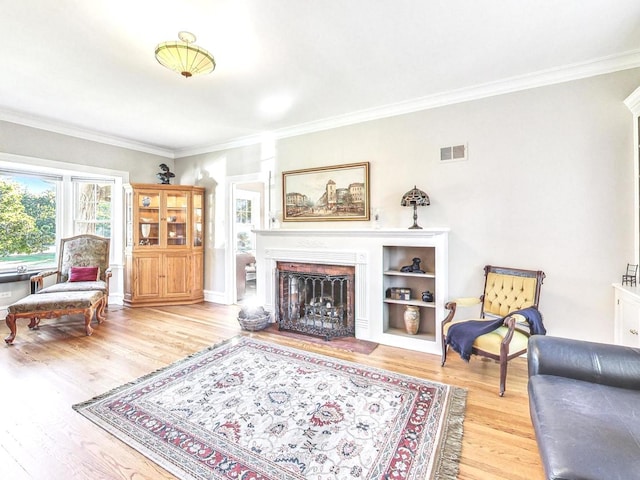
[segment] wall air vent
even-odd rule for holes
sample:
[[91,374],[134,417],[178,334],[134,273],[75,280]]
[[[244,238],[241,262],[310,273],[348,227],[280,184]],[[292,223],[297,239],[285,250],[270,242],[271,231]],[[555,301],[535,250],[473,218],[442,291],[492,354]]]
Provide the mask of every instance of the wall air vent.
[[457,145],[440,148],[440,158],[441,162],[462,161],[467,159],[467,146],[468,145],[464,144]]

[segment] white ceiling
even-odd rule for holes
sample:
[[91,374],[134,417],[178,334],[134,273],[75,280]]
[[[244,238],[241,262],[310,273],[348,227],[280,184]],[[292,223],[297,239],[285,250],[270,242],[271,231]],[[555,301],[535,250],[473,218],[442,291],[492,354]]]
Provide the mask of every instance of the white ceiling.
[[[266,133],[283,136],[576,78],[640,66],[640,0],[137,0],[0,0],[0,119],[175,157],[250,142]],[[160,66],[153,56],[156,43],[176,39],[179,30],[189,30],[198,36],[196,43],[213,53],[218,67],[211,75],[187,79]]]

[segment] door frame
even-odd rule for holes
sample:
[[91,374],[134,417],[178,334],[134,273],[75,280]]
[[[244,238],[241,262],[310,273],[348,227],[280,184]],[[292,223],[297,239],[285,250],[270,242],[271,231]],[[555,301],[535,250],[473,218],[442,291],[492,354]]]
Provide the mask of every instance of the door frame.
[[235,256],[236,254],[234,232],[234,222],[236,191],[240,185],[247,183],[263,183],[263,191],[261,197],[261,202],[263,214],[259,216],[259,220],[258,230],[266,227],[268,218],[267,201],[269,194],[269,178],[268,174],[258,173],[226,177],[226,184],[226,197],[225,220],[226,227],[225,266],[225,303],[230,305],[237,303],[237,290]]

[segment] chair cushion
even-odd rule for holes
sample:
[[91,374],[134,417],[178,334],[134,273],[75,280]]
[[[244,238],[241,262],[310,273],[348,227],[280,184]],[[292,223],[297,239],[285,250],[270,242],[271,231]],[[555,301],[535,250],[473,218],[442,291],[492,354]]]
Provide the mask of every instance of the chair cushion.
[[[483,351],[489,353],[499,356],[501,343],[508,332],[508,327],[501,326],[489,333],[477,337],[473,343],[473,347]],[[511,354],[522,351],[526,351],[529,337],[516,329],[509,345],[509,353]],[[451,322],[444,325],[443,334],[446,336],[451,325],[469,320],[478,321],[493,321],[496,319],[485,319],[476,318],[472,319],[467,319]]]
[[76,282],[95,281],[99,280],[100,272],[100,267],[96,266],[72,266],[70,269],[68,282]]
[[93,291],[77,291],[61,293],[44,293],[32,294],[27,296],[7,307],[9,312],[14,314],[43,312],[55,310],[83,309],[89,307],[102,298],[103,292],[95,290]]
[[105,281],[100,280],[98,281],[68,282],[54,284],[39,291],[37,294],[78,291],[100,291],[106,294],[107,292],[107,285]]

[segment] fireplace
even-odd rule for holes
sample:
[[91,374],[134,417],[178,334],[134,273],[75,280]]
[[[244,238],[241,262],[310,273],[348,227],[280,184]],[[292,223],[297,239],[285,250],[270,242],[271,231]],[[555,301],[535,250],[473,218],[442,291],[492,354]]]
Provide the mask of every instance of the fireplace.
[[327,340],[338,337],[355,336],[354,305],[354,291],[355,270],[354,266],[282,262],[277,262],[277,277],[276,320],[280,330],[288,330],[323,337]]
[[[257,299],[271,314],[274,322],[280,321],[280,310],[285,306],[281,300],[280,289],[284,277],[279,273],[285,266],[294,264],[336,267],[348,267],[353,273],[349,289],[352,294],[344,328],[351,328],[351,321],[355,329],[355,338],[435,354],[441,354],[440,325],[446,314],[444,306],[447,297],[447,242],[448,228],[426,228],[421,230],[395,229],[319,229],[286,228],[256,231]],[[430,318],[432,331],[429,336],[425,334],[411,335],[391,324],[388,319],[388,310],[402,304],[403,300],[385,299],[386,283],[391,275],[386,270],[384,252],[393,247],[422,248],[434,248],[433,260],[434,265],[433,292],[437,293],[433,305],[423,307],[435,309],[423,318]],[[318,273],[341,276],[350,274],[349,270]],[[330,319],[334,312],[320,310],[320,315]],[[296,281],[298,299],[305,289]],[[295,327],[310,330],[310,325],[298,322]],[[299,318],[300,304],[294,312],[293,319]],[[397,286],[404,286],[398,276]],[[290,327],[293,321],[289,318],[286,327]],[[299,273],[311,276],[308,270]],[[336,308],[333,300],[329,308]],[[305,308],[308,301],[305,294]],[[344,303],[339,298],[337,303]]]

